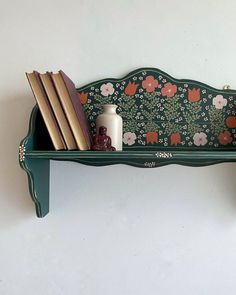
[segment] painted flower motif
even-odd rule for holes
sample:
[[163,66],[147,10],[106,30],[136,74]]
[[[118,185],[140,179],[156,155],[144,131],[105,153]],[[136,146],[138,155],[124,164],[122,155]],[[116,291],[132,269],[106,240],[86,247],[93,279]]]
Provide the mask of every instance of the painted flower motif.
[[78,93],[79,101],[80,99],[81,104],[86,104],[88,99],[88,93],[80,92],[82,93]]
[[226,126],[229,128],[236,128],[236,116],[230,116],[226,118]]
[[154,91],[158,86],[158,81],[154,79],[154,77],[150,75],[149,77],[148,75],[144,81],[143,79],[142,86],[145,90],[146,89],[147,92],[150,93]]
[[101,92],[102,95],[107,97],[108,96],[113,94],[114,92],[114,88],[112,83],[108,82],[109,83],[102,84],[100,88]]
[[207,135],[205,133],[201,132],[199,133],[195,133],[194,137],[193,135],[194,144],[197,146],[203,146],[208,142],[207,137]]
[[124,91],[125,94],[129,96],[133,96],[136,92],[137,88],[139,84],[134,83],[136,82],[131,83],[133,82],[129,82]]
[[126,132],[125,134],[124,132],[123,139],[124,144],[133,145],[135,142],[136,138],[137,138],[135,133],[130,132]]
[[171,141],[171,145],[175,145],[175,146],[179,144],[181,144],[181,137],[179,133],[175,133],[171,134],[171,139],[170,137]]
[[188,98],[189,102],[198,102],[200,99],[201,98],[200,93],[200,88],[197,89],[195,88],[191,89],[188,89]]
[[162,95],[165,96],[169,97],[173,97],[177,91],[177,86],[169,82],[163,85],[165,86],[161,89],[161,91]]
[[228,131],[223,131],[225,132],[221,132],[218,137],[218,139],[221,145],[226,145],[231,143],[233,139],[232,136],[232,134]]
[[148,144],[149,143],[153,144],[158,142],[158,133],[156,132],[147,132],[146,136],[146,140]]
[[214,105],[216,109],[221,109],[225,106],[227,105],[227,99],[226,99],[221,95],[216,95],[213,99],[213,105]]

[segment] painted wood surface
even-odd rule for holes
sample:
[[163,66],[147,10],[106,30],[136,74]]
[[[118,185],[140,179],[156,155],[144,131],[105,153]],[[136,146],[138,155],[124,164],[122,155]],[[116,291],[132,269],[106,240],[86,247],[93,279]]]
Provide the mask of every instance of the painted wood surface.
[[21,141],[19,149],[19,160],[21,167],[27,172],[30,194],[35,204],[37,217],[44,217],[49,211],[49,184],[50,160],[71,161],[93,166],[101,166],[117,164],[125,164],[145,168],[152,168],[170,164],[178,164],[195,167],[236,161],[235,147],[236,143],[236,90],[218,90],[200,82],[189,80],[178,80],[160,70],[152,68],[142,68],[134,71],[121,79],[103,79],[78,88],[78,98],[82,103],[92,129],[95,130],[95,119],[100,114],[102,105],[108,103],[117,104],[119,113],[124,120],[123,141],[124,152],[65,151],[55,151],[37,105],[32,111],[27,136]]

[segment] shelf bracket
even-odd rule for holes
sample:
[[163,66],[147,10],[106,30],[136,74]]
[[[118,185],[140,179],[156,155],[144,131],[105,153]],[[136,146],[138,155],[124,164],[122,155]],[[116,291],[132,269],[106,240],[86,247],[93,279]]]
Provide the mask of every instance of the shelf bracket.
[[19,160],[22,167],[27,173],[28,179],[28,183],[30,194],[32,199],[35,204],[36,209],[36,213],[38,217],[44,217],[49,211],[49,194],[50,172],[50,159],[37,159],[25,157],[25,148],[21,145],[19,148]]

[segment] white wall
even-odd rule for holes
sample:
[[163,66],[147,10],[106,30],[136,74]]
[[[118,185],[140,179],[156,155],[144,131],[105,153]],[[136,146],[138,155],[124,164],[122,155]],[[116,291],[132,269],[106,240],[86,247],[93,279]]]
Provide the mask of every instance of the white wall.
[[67,162],[51,162],[51,212],[45,219],[37,219],[28,191],[26,174],[19,167],[17,157],[19,141],[26,135],[29,117],[34,100],[23,72],[35,69],[41,71],[63,69],[79,85],[101,78],[122,76],[137,67],[150,66],[157,67],[178,78],[189,78],[202,81],[218,88],[227,83],[236,89],[236,41],[235,37],[236,21],[236,0],[190,0],[174,1],[134,0],[26,1],[12,1],[0,0],[0,132],[1,138],[0,173],[0,295],[52,295],[111,295],[157,295],[200,295],[234,295],[236,291],[236,164],[225,164],[202,168],[172,166],[154,169],[141,169],[125,166],[94,168]]

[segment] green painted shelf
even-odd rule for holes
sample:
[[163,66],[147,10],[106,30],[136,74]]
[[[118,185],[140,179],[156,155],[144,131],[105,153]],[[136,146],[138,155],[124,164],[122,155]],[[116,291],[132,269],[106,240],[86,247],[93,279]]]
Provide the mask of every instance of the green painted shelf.
[[[100,113],[100,106],[105,103],[113,103],[118,105],[118,110],[123,117],[124,125],[124,139],[128,131],[133,139],[132,143],[124,142],[123,151],[117,152],[71,151],[55,151],[37,105],[32,110],[27,136],[21,141],[19,149],[19,161],[21,166],[27,173],[30,193],[36,207],[36,213],[38,217],[44,217],[49,211],[49,190],[50,160],[71,161],[93,166],[102,166],[118,164],[124,164],[144,168],[152,168],[170,164],[178,164],[195,167],[236,161],[236,90],[219,90],[202,83],[190,80],[178,80],[157,69],[151,68],[143,68],[134,71],[121,79],[106,79],[94,82],[78,89],[78,98],[82,103],[92,129],[94,132],[96,116]],[[110,86],[110,94],[106,96],[101,95],[103,84]]]
[[66,160],[76,161],[88,165],[97,166],[117,164],[129,164],[138,167],[156,167],[168,164],[180,164],[194,166],[204,166],[214,164],[217,162],[233,161],[236,160],[236,155],[235,151],[213,151],[209,153],[209,151],[162,151],[154,152],[136,151],[108,152],[99,152],[87,151],[83,152],[75,151],[47,151],[49,152],[41,151],[29,151],[25,153],[25,157],[33,159]]

